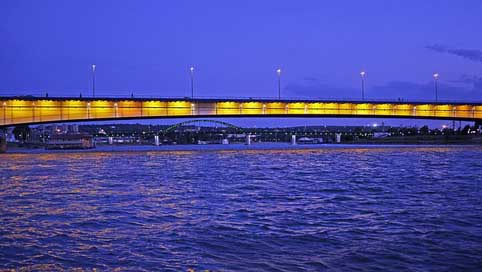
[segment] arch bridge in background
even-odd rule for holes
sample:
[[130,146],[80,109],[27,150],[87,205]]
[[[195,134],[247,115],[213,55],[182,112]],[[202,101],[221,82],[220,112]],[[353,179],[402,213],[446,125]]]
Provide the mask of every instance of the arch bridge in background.
[[22,97],[0,97],[0,127],[35,124],[67,122],[117,120],[159,118],[204,118],[249,117],[253,118],[268,117],[340,117],[373,118],[437,119],[446,120],[459,120],[480,122],[482,118],[482,103],[478,102],[422,101],[388,101],[364,100],[366,101],[297,99],[231,99],[151,98],[106,98],[46,97],[20,96]]
[[195,120],[190,120],[178,123],[171,126],[167,128],[163,131],[164,134],[168,133],[180,127],[192,124],[204,123],[208,123],[225,126],[226,127],[231,128],[242,131],[243,130],[242,128],[229,123],[217,120],[197,119],[193,119]]

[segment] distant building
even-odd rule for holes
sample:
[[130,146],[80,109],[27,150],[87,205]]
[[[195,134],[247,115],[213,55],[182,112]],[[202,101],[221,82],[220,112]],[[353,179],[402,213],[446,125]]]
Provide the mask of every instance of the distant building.
[[95,147],[92,135],[84,134],[53,134],[46,145],[46,149],[89,149]]

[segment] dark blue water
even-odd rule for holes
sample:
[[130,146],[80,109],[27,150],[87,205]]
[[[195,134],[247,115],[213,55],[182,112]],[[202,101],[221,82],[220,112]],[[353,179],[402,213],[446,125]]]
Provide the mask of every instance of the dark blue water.
[[0,156],[0,268],[22,268],[28,270],[92,269],[130,271],[185,271],[189,269],[224,271],[482,271],[482,147],[425,147],[421,148],[361,147],[338,148],[294,150],[261,150],[63,153],[43,154],[4,154]]

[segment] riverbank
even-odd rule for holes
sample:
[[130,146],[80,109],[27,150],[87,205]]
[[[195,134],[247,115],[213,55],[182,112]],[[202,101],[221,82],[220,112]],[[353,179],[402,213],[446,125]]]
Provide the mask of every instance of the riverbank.
[[[382,147],[400,149],[417,147],[418,148],[453,148],[471,146],[467,144],[462,145],[452,144],[445,145],[441,144],[378,144],[374,143],[364,144],[356,144],[352,143],[340,144],[302,144],[292,145],[288,143],[253,143],[252,145],[238,144],[234,144],[222,145],[218,144],[208,145],[163,145],[159,146],[149,145],[99,145],[93,149],[47,150],[43,148],[10,147],[6,154],[28,154],[73,153],[117,152],[159,152],[182,151],[232,151],[255,150],[304,150],[327,149],[378,148]],[[482,147],[481,145],[471,145],[475,148]]]
[[382,138],[362,139],[357,140],[350,143],[357,144],[381,144],[386,145],[391,144],[400,145],[398,144],[407,145],[471,145],[482,145],[482,136],[458,135],[416,135],[414,136],[394,136]]
[[158,146],[145,144],[116,144],[112,145],[104,144],[98,144],[96,148],[89,149],[51,150],[46,150],[42,145],[27,145],[19,146],[16,144],[8,144],[7,153],[56,153],[79,152],[115,152],[138,151],[185,151],[208,150],[239,150],[262,149],[307,149],[330,148],[338,148],[358,146],[361,147],[377,147],[381,146],[398,147],[429,146],[482,146],[482,136],[456,135],[417,135],[415,136],[408,136],[365,139],[359,139],[352,141],[345,141],[341,143],[311,144],[300,144],[292,145],[286,142],[254,142],[250,145],[246,145],[242,143],[234,143],[225,145],[219,144],[197,145],[193,144],[173,145],[162,145]]

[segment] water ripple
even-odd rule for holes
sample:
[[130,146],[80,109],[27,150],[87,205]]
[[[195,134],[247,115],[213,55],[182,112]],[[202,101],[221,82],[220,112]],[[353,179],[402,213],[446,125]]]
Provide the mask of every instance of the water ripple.
[[103,152],[40,154],[7,154],[0,157],[0,268],[42,271],[84,269],[131,271],[176,271],[189,269],[223,271],[439,271],[478,271],[482,265],[482,205],[480,147],[447,148],[443,147],[385,148],[354,147],[294,150],[182,151],[156,152]]

